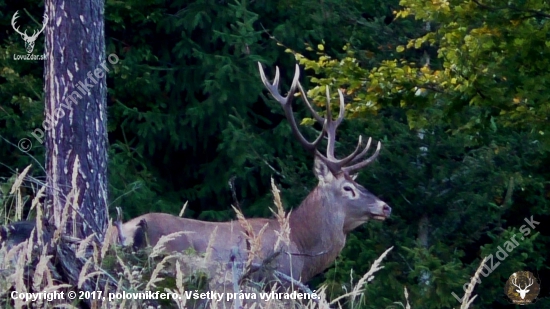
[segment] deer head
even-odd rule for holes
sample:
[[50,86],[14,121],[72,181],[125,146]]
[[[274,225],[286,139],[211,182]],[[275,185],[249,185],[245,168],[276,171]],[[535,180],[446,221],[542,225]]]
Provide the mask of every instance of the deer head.
[[33,50],[35,45],[35,42],[39,34],[43,32],[47,23],[48,19],[47,15],[44,15],[42,28],[37,32],[34,30],[32,35],[30,36],[26,35],[26,29],[24,33],[23,34],[20,30],[19,32],[19,27],[16,27],[16,19],[19,18],[18,11],[16,11],[12,18],[11,23],[12,26],[15,31],[19,34],[20,34],[23,39],[25,43],[25,47],[26,51],[30,54]]
[[511,283],[516,287],[519,288],[515,291],[518,292],[520,295],[521,299],[524,299],[526,295],[530,290],[528,290],[526,289],[533,285],[534,281],[534,279],[533,278],[529,278],[529,284],[527,284],[525,288],[522,289],[521,286],[516,284],[516,278],[514,278]]
[[[371,145],[372,139],[368,139],[366,146],[362,150],[362,136],[359,136],[358,143],[354,151],[349,155],[338,160],[334,153],[335,149],[337,128],[344,119],[345,109],[345,104],[342,91],[338,89],[340,106],[339,114],[336,120],[332,119],[330,107],[330,97],[328,85],[326,89],[327,105],[326,117],[320,116],[314,109],[308,99],[299,81],[299,68],[297,64],[293,81],[287,96],[282,96],[279,92],[279,70],[277,66],[274,82],[270,83],[266,77],[261,64],[258,64],[262,81],[271,94],[281,105],[295,137],[306,150],[315,156],[314,172],[319,180],[318,190],[320,194],[324,195],[330,204],[339,205],[335,210],[343,216],[344,222],[343,230],[345,234],[371,219],[384,220],[390,216],[392,210],[388,205],[355,181],[355,173],[375,160],[380,153],[381,143],[377,142],[377,147],[373,155],[364,159]],[[293,114],[292,102],[296,89],[300,92],[304,103],[315,119],[323,128],[318,137],[312,142],[307,141],[300,131]],[[316,148],[326,134],[327,140],[326,156]]]

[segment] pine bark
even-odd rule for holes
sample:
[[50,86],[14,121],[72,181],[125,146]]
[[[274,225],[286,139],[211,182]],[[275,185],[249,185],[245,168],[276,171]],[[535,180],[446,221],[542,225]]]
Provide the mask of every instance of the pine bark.
[[[45,50],[45,115],[44,126],[47,131],[45,140],[47,181],[46,202],[46,219],[58,229],[62,224],[66,234],[82,239],[95,232],[97,240],[101,241],[108,222],[107,185],[106,85],[106,75],[118,60],[116,56],[106,59],[105,52],[104,23],[104,0],[73,0],[69,1],[45,0],[48,22],[45,32],[46,39]],[[66,211],[68,219],[64,225],[62,220],[65,207],[71,208]]]
[[[45,139],[46,153],[46,186],[45,217],[49,227],[63,231],[60,238],[55,239],[49,252],[56,257],[56,267],[64,281],[84,291],[103,291],[106,281],[87,280],[78,285],[80,274],[85,262],[84,258],[77,258],[76,251],[78,240],[94,234],[96,243],[103,242],[108,222],[107,185],[107,147],[108,143],[106,129],[106,76],[119,59],[111,57],[110,64],[105,56],[104,17],[104,0],[74,0],[68,1],[46,0],[45,4],[48,23],[46,28],[45,61],[45,118],[43,126],[47,131]],[[76,243],[67,242],[65,235],[78,239]],[[84,307],[92,305],[88,299],[84,301]],[[87,258],[92,253],[88,249]]]

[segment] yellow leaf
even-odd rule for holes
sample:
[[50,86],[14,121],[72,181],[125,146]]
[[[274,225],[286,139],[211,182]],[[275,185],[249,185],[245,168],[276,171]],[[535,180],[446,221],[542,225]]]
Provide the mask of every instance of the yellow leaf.
[[515,104],[519,104],[521,100],[520,98],[516,97],[514,99],[513,97],[513,101]]
[[424,66],[420,69],[421,72],[425,74],[429,74],[430,72],[429,66],[428,68],[426,65]]
[[304,118],[300,124],[301,125],[312,125],[316,122],[311,118]]
[[456,78],[452,78],[451,80],[451,84],[456,84],[457,80]]
[[324,50],[324,46],[321,44],[319,44],[318,47],[319,50],[322,51]]
[[401,45],[399,45],[398,47],[397,45],[396,51],[399,52],[403,52],[405,49],[405,47]]

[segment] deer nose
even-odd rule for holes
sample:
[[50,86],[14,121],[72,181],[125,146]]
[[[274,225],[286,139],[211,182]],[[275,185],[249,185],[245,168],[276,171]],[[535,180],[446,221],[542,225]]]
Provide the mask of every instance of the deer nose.
[[383,212],[386,217],[389,217],[390,215],[392,210],[390,206],[386,204],[384,204],[383,208]]

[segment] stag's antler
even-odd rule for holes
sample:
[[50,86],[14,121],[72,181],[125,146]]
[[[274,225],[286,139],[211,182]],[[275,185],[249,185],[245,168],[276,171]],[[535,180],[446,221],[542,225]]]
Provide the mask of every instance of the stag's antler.
[[[267,79],[260,63],[258,63],[261,78],[265,86],[273,96],[282,106],[286,116],[291,126],[293,133],[307,151],[313,152],[334,172],[338,172],[343,171],[348,173],[352,173],[370,164],[379,154],[381,147],[380,141],[374,154],[366,160],[360,161],[367,153],[370,147],[372,139],[369,139],[365,148],[360,152],[362,144],[362,136],[359,136],[358,144],[354,151],[349,155],[342,159],[336,159],[334,154],[336,138],[336,132],[338,127],[344,118],[345,110],[345,104],[342,91],[338,90],[340,102],[340,106],[338,118],[333,121],[330,108],[330,96],[328,86],[326,87],[327,107],[327,114],[326,118],[319,115],[315,110],[307,98],[306,94],[299,81],[299,66],[296,64],[296,70],[292,84],[287,96],[283,98],[278,89],[280,76],[278,67],[276,67],[276,73],[272,85]],[[324,126],[321,133],[314,142],[308,142],[299,130],[293,115],[292,106],[292,100],[296,89],[299,89],[303,100],[316,121]],[[327,146],[326,156],[320,153],[316,148],[326,131],[328,142]],[[353,164],[350,166],[346,165]]]
[[286,117],[291,125],[292,131],[295,136],[305,149],[309,151],[316,151],[316,147],[322,138],[325,127],[314,142],[308,142],[299,130],[293,115],[292,102],[294,93],[299,83],[299,68],[296,64],[296,73],[294,77],[293,82],[287,96],[283,97],[278,91],[279,83],[279,78],[280,76],[278,67],[276,67],[276,75],[273,84],[269,83],[262,68],[260,63],[258,63],[260,71],[261,78],[265,86],[273,96],[282,106]]

